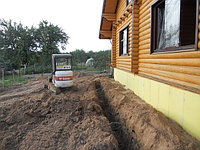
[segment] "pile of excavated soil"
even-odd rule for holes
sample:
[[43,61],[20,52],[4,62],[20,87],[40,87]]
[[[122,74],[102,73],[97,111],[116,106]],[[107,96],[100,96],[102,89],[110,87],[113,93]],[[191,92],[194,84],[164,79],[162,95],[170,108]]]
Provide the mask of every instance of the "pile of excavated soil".
[[[108,110],[112,117],[111,120],[115,120],[115,121],[119,122],[119,126],[121,127],[121,132],[124,132],[124,136],[122,140],[128,142],[126,143],[127,147],[124,149],[160,149],[173,150],[178,149],[182,150],[195,149],[200,149],[200,142],[196,139],[190,135],[180,126],[175,122],[165,116],[161,113],[156,110],[137,96],[130,90],[128,90],[121,85],[117,82],[104,78],[96,80],[96,85],[102,106],[104,110]],[[106,116],[107,116],[106,111],[104,111]],[[108,115],[108,119],[110,120]]]
[[90,76],[92,77],[83,77],[75,80],[76,89],[69,89],[58,95],[56,95],[43,88],[43,81],[47,79],[38,78],[25,85],[3,93],[0,96],[0,149],[23,149],[21,150],[30,149],[67,149],[71,150],[80,149],[100,149],[104,150],[111,149],[118,149],[118,143],[114,136],[110,127],[109,122],[103,114],[101,107],[97,104],[98,98],[95,94],[95,87],[92,81],[96,77]]
[[81,149],[92,150],[115,150],[119,149],[123,150],[136,149],[196,149],[200,148],[199,141],[188,134],[177,124],[160,113],[135,95],[130,90],[126,90],[119,83],[107,78],[103,75],[88,75],[85,73],[75,73],[74,88],[68,89],[57,95],[43,87],[47,82],[47,77],[39,77],[35,78],[28,83],[17,87],[10,88],[0,92],[0,149],[4,150],[21,149],[60,149],[77,150]]

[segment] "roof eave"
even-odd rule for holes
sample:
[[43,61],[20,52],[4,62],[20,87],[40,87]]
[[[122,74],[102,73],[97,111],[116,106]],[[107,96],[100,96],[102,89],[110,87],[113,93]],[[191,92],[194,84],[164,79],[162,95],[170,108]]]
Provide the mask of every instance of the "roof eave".
[[[101,17],[101,20],[99,34],[99,39],[112,39],[109,37],[103,37],[101,33],[103,21],[103,14],[105,11],[106,0],[104,0],[103,5]],[[118,12],[117,11],[119,0],[117,0],[116,9],[115,7],[115,12],[114,13]],[[112,31],[112,26],[111,29]]]

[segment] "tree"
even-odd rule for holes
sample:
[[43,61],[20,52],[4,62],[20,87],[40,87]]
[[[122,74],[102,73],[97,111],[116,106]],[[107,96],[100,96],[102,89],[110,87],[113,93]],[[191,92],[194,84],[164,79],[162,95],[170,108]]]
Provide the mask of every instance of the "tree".
[[36,33],[35,35],[37,44],[43,54],[48,55],[50,55],[54,53],[58,53],[60,52],[59,48],[60,46],[62,50],[64,50],[66,45],[68,44],[68,40],[69,38],[67,34],[61,28],[56,25],[56,26],[51,23],[50,23],[47,21],[42,21],[39,23],[39,27],[36,31]]
[[12,66],[16,67],[18,66],[16,62],[18,62],[20,58],[19,56],[20,52],[19,53],[18,45],[16,44],[20,43],[17,41],[21,39],[20,38],[17,31],[17,26],[18,26],[15,22],[13,23],[10,19],[9,21],[1,20],[0,23],[1,21],[0,41],[1,41],[0,46],[1,51],[3,55],[3,59],[10,64],[12,64]]
[[76,49],[76,50],[70,53],[72,55],[73,59],[73,65],[75,65],[75,66],[79,64],[79,66],[80,64],[82,68],[82,64],[86,62],[87,58],[87,55],[84,50],[81,49],[81,50]]
[[69,37],[68,36],[61,28],[56,25],[56,26],[51,23],[50,23],[47,21],[41,21],[39,24],[39,28],[36,30],[35,35],[36,39],[36,43],[38,47],[40,52],[39,51],[40,56],[41,70],[43,73],[43,59],[45,58],[47,64],[51,63],[51,55],[55,53],[60,53],[59,47],[61,47],[62,50],[64,50],[66,45],[67,45]]
[[29,52],[37,48],[34,42],[33,32],[32,31],[33,29],[31,28],[30,30],[27,26],[23,26],[21,23],[17,24],[16,22],[1,20],[0,23],[1,30],[0,31],[0,48],[1,52],[3,55],[3,59],[6,60],[7,63],[12,65],[15,68],[19,67],[19,72],[20,70],[20,65],[23,64],[28,64],[29,56]]
[[81,67],[82,70],[83,68],[82,64],[85,64],[87,60],[87,59],[92,58],[94,59],[94,68],[99,69],[97,70],[102,70],[106,69],[106,68],[110,62],[111,52],[110,50],[104,51],[95,52],[91,51],[87,52],[87,53],[83,50],[78,50],[78,49],[69,53],[72,55],[73,59],[73,64],[74,68],[79,70],[80,68],[78,67]]
[[45,57],[46,63],[48,65],[51,61],[51,54],[60,52],[60,49],[65,49],[69,36],[59,27],[47,22],[48,21],[42,21],[40,22],[38,27],[37,28],[33,27],[29,28],[27,26],[23,26],[22,23],[17,24],[17,23],[12,21],[12,20],[7,21],[2,19],[0,19],[0,61],[5,61],[13,67],[18,69],[18,64],[26,64],[40,60],[40,59],[37,58],[41,58]]
[[16,24],[12,25],[11,19],[10,21],[0,20],[1,29],[0,32],[0,47],[1,53],[3,56],[2,60],[3,59],[5,61],[10,61],[10,59],[8,58],[14,59],[14,51],[16,47],[15,40],[16,42],[16,36],[15,38],[16,32],[15,27],[16,29]]
[[110,51],[108,50],[106,51],[102,51],[96,52],[95,56],[94,57],[94,67],[97,68],[106,69],[106,67],[110,62]]

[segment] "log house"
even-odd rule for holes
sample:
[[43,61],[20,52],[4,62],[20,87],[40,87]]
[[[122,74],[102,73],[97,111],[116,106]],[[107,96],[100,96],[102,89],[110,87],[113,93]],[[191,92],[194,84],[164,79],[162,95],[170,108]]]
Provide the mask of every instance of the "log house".
[[104,0],[101,21],[99,36],[100,39],[112,39],[111,62],[111,66],[114,67],[114,79],[125,85],[145,101],[161,112],[181,125],[188,132],[199,140],[200,140],[200,39],[200,27],[199,0]]

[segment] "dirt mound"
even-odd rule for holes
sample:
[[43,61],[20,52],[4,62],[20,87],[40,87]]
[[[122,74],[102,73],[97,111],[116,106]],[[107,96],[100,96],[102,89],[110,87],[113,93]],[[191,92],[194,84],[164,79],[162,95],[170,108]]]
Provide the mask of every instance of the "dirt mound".
[[35,78],[26,84],[0,92],[0,149],[24,149],[62,149],[77,150],[81,149],[94,150],[115,150],[119,149],[123,150],[140,149],[199,149],[199,142],[188,134],[178,125],[154,109],[132,93],[131,91],[125,89],[118,83],[105,77],[105,75],[91,75],[79,73],[75,75],[74,88],[68,89],[57,95],[48,90],[43,88],[47,81],[47,77],[39,77]]
[[[96,81],[96,86],[99,91],[98,93],[103,105],[102,106],[105,110],[109,110],[112,115],[112,120],[119,122],[119,126],[121,126],[122,132],[124,132],[125,137],[125,141],[133,141],[132,146],[130,142],[127,143],[128,147],[125,148],[128,149],[171,149],[169,150],[176,149],[200,149],[200,142],[183,130],[183,128],[176,123],[170,119],[166,117],[161,113],[156,110],[151,106],[145,102],[135,95],[134,95],[132,91],[125,89],[123,86],[116,82],[112,82],[107,79],[101,79],[98,81]],[[104,105],[107,103],[107,106]]]
[[[42,87],[37,87],[43,92],[39,92],[37,88],[32,86],[33,89],[24,92],[24,96],[20,95],[17,100],[13,100],[17,97],[12,97],[5,99],[9,96],[4,92],[4,104],[0,109],[0,149],[65,149],[113,149],[113,150],[118,148],[117,141],[112,133],[109,122],[103,114],[101,107],[96,102],[98,98],[95,94],[95,87],[87,77],[88,82],[85,83],[86,78],[81,78],[77,80],[78,84],[74,82],[78,89],[75,91],[69,90],[59,95],[53,95],[50,91],[42,89]],[[10,94],[18,95],[14,91]],[[37,77],[32,83],[38,81]],[[6,105],[6,101],[10,102]],[[39,78],[40,82],[43,79]]]
[[78,72],[74,73],[74,78],[78,78],[83,77],[87,75],[87,73],[83,72]]

